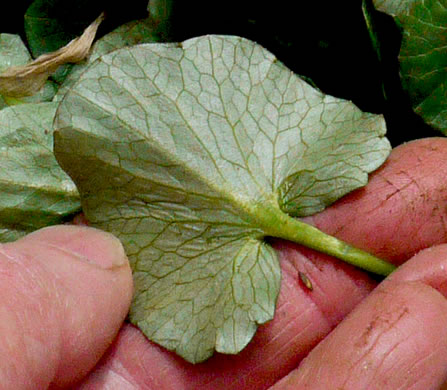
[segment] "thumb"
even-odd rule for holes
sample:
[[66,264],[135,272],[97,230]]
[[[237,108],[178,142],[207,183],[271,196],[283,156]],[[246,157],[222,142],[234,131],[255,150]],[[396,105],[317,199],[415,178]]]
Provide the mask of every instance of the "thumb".
[[91,370],[113,340],[126,316],[132,296],[132,278],[129,265],[120,242],[110,234],[92,228],[72,226],[56,226],[37,231],[13,243],[0,245],[0,357],[0,388],[5,390],[40,389],[64,387],[78,381]]

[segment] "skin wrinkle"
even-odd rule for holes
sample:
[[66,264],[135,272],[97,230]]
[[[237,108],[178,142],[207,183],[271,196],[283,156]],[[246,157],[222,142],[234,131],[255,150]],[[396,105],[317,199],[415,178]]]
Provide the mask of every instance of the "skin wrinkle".
[[[404,349],[406,340],[405,340],[397,342],[391,349],[390,349],[385,353],[381,359],[381,361],[377,367],[374,367],[374,371],[377,373],[380,373],[381,369],[385,364],[386,360],[397,350],[398,350],[401,345],[404,345]],[[371,377],[365,388],[369,389],[370,388],[371,388],[374,383],[378,381],[375,377],[382,378],[388,378],[393,375],[394,366],[395,366],[397,362],[393,365],[393,364],[389,366],[387,370],[384,371],[386,372],[390,372],[390,374],[375,375]],[[385,385],[387,380],[385,380],[384,386]]]
[[[109,385],[106,387],[101,387],[102,390],[142,390],[133,383],[129,382],[126,378],[115,371],[111,370],[105,373],[103,380],[107,383],[113,383],[112,387]],[[79,389],[80,390],[83,388]]]
[[[61,356],[62,352],[62,343],[64,343],[67,348],[67,340],[62,337],[62,334],[68,329],[78,328],[78,334],[74,334],[73,347],[77,340],[84,339],[83,334],[89,334],[91,330],[72,323],[68,323],[66,313],[70,311],[71,301],[64,298],[68,295],[66,291],[67,287],[64,282],[64,279],[56,275],[52,272],[51,268],[46,266],[45,263],[40,263],[45,270],[44,272],[48,275],[52,274],[52,276],[47,278],[51,283],[52,292],[48,295],[51,299],[52,304],[45,305],[48,307],[55,307],[55,314],[50,316],[46,310],[45,314],[49,318],[50,322],[54,324],[59,323],[55,328],[60,330],[59,341],[59,347],[57,355],[57,361],[61,362],[64,360]],[[38,245],[43,246],[63,253],[63,256],[69,255],[70,257],[77,256],[60,248],[48,243],[43,242]],[[91,318],[95,317],[95,313],[91,312],[90,315]],[[55,373],[59,371],[60,367],[56,366]],[[82,261],[80,257],[78,261]],[[53,304],[57,301],[57,305]],[[94,320],[89,322],[94,323]],[[88,322],[90,320],[84,319]]]
[[[420,376],[411,384],[409,385],[405,383],[401,383],[401,385],[395,390],[415,390],[413,389],[419,390],[421,389],[420,382],[422,382],[424,378]],[[439,390],[443,390],[441,387]],[[409,386],[411,387],[408,387]]]
[[[408,187],[409,187],[411,183],[406,183],[403,187],[399,187],[386,177],[379,172],[378,172],[376,177],[383,180],[386,184],[385,189],[395,189],[390,193],[385,195],[384,199],[374,207],[368,210],[365,210],[365,214],[367,217],[371,215],[372,216],[378,211],[382,210],[388,201],[389,202],[394,197],[398,195],[401,199],[405,200],[405,194],[402,192]],[[354,215],[349,222],[345,225],[340,227],[336,233],[341,233],[345,227],[347,227],[356,220],[356,216]],[[398,200],[398,204],[402,204],[402,201]],[[404,204],[407,202],[403,202]]]
[[[300,331],[295,334],[296,335],[291,338],[290,339],[290,344],[294,345],[293,341],[297,339],[297,340],[302,338],[302,334],[304,334],[311,328],[312,324],[311,322],[307,322],[306,326],[301,327]],[[274,361],[275,360],[277,355],[280,357],[283,350],[287,350],[290,346],[288,344],[284,344],[284,345],[277,349],[277,353],[271,355],[270,360]],[[289,323],[291,324],[286,325],[282,331],[278,332],[278,336],[277,337],[281,336],[283,333],[287,333],[287,331],[292,325],[293,327],[293,323]],[[274,344],[276,337],[274,337],[268,342]],[[305,314],[304,312],[303,317]],[[299,317],[296,318],[299,319]]]
[[[317,253],[311,250],[297,246],[293,246],[293,254],[287,255],[285,251],[281,257],[282,269],[283,275],[288,275],[293,281],[293,288],[298,291],[302,299],[312,303],[318,311],[321,317],[325,319],[325,322],[329,329],[334,328],[343,318],[376,284],[366,278],[360,279],[358,271],[347,265],[340,263],[335,268],[333,265],[334,259]],[[300,278],[298,272],[304,269],[308,277],[312,280],[313,287],[313,291],[310,291],[301,284]],[[337,301],[346,301],[348,291],[356,291],[356,294],[349,296],[347,304],[336,310],[332,302]],[[343,289],[329,289],[324,286],[333,286],[334,282],[343,285]],[[326,271],[329,266],[334,274],[330,279],[325,277]],[[279,250],[283,249],[280,242],[275,248]],[[352,277],[346,277],[348,273]],[[283,282],[287,279],[283,276]],[[336,277],[337,282],[333,281]]]
[[[408,308],[404,307],[398,317],[390,323],[388,319],[383,320],[383,317],[373,319],[367,329],[360,338],[363,339],[361,344],[355,343],[356,348],[362,348],[362,343],[365,347],[368,345],[367,349],[357,360],[350,364],[349,369],[345,372],[356,372],[355,367],[360,367],[365,360],[371,355],[372,356],[371,360],[375,362],[375,354],[376,350],[380,350],[381,339],[389,334],[389,332],[393,330],[398,331],[397,325],[406,314],[408,314]],[[357,381],[357,377],[347,377],[343,383],[342,388],[350,388],[349,383],[351,381]],[[373,342],[370,341],[371,333],[377,329],[382,324],[386,324],[387,328],[380,329],[380,333],[375,333]],[[374,367],[375,372],[379,371],[379,367],[383,362],[384,357],[378,367]]]
[[[423,366],[425,361],[429,361],[435,356],[437,352],[441,351],[439,345],[436,345],[432,351],[426,356],[422,359],[418,360],[418,358],[410,367],[406,368],[407,373],[415,372],[421,374],[417,376],[415,381],[411,384],[403,383],[401,388],[406,390],[411,388],[416,387],[418,382],[423,382],[427,377],[427,372],[426,368],[427,366]],[[418,351],[414,351],[414,356],[418,357]],[[386,375],[381,375],[381,377],[385,378],[389,377]],[[422,369],[418,369],[417,367],[422,365]],[[392,371],[393,367],[390,367],[388,371]],[[444,379],[438,384],[444,383]],[[410,377],[413,379],[415,377]],[[421,387],[417,387],[419,389]]]
[[[408,373],[412,372],[421,373],[412,384],[407,384],[409,383],[402,384],[402,389],[409,389],[408,385],[409,386],[415,386],[418,381],[422,382],[427,375],[426,368],[427,367],[423,367],[422,366],[423,370],[420,370],[416,368],[421,365],[423,366],[423,363],[428,360],[429,361],[432,357],[436,355],[436,349],[434,349],[434,350],[430,352],[431,353],[424,358],[419,360],[415,361],[411,366],[407,368]],[[417,352],[414,356],[418,356]],[[392,367],[390,367],[391,371]],[[439,346],[438,349],[439,351]]]
[[[104,389],[118,390],[115,386],[116,382],[115,378],[119,378],[120,386],[124,383],[130,386],[125,388],[126,390],[129,389],[142,390],[147,388],[140,383],[136,382],[133,377],[126,368],[119,360],[115,360],[113,365],[109,367],[102,367],[97,371],[93,375],[93,380],[89,384],[84,386],[82,384],[79,388],[79,390],[93,390],[101,388],[102,389],[104,384],[108,384],[113,383],[114,387],[107,386]],[[153,390],[157,389],[157,387],[147,387],[148,390]],[[92,383],[97,387],[92,387]],[[150,375],[149,371],[146,375]]]
[[[13,363],[7,370],[0,370],[0,383],[10,383],[10,377],[19,377],[17,364]],[[19,342],[15,343],[11,342],[9,338],[0,345],[0,349],[3,355],[7,356],[11,356],[13,351],[15,350],[16,346]],[[15,319],[17,316],[15,311],[7,310],[5,314],[3,308],[0,308],[0,315],[4,322],[8,324],[13,324],[19,321],[12,320],[11,317]],[[20,339],[20,345],[23,345],[23,336]],[[2,331],[6,326],[1,326]]]
[[[138,366],[140,366],[145,373],[145,377],[137,377],[136,382],[137,388],[143,390],[159,390],[165,388],[155,376],[151,375],[151,370],[144,364],[145,360],[141,359],[133,359],[129,362],[134,365],[136,360]],[[111,367],[117,372],[125,378],[134,379],[134,376],[131,371],[128,367],[126,363],[120,359],[112,359],[112,363]],[[143,336],[131,325],[126,325],[131,328],[132,332],[130,338],[131,339],[137,339]],[[161,372],[160,378],[164,378],[169,376],[169,368],[165,367],[165,368],[160,370]],[[144,344],[143,357],[144,355],[144,350],[149,350],[152,346],[148,343]],[[126,337],[129,337],[129,332],[127,332]]]
[[[408,341],[408,334],[403,333],[395,346],[386,352],[380,365],[374,368],[376,378],[386,378],[385,383],[376,383],[376,387],[364,386],[368,389],[381,389],[383,385],[392,383],[393,378],[392,375],[387,375],[388,371],[393,374],[400,369],[405,369],[405,372],[412,373],[416,376],[420,373],[425,374],[426,380],[430,380],[430,371],[427,371],[427,367],[430,367],[430,360],[439,351],[440,356],[445,355],[445,345],[440,344],[432,345],[427,358],[422,359],[418,359],[418,354],[421,353],[419,343],[423,334],[423,331],[421,330],[415,340],[415,344]],[[393,350],[396,354],[396,349],[401,347],[405,350],[410,347],[409,353],[397,353],[397,356],[407,356],[412,359],[409,362],[396,359],[394,366],[386,363],[386,358],[392,363],[393,361],[392,356]],[[421,324],[422,318],[418,316],[418,312],[409,312],[409,319],[412,323],[410,328],[417,329],[422,329]],[[412,285],[411,289],[418,288],[418,285],[428,289],[432,288],[426,285],[432,282],[424,281],[426,282],[418,281],[407,281],[405,277],[404,280],[405,285]],[[390,325],[389,329],[401,329],[405,331],[407,327],[404,321],[401,327],[398,322],[399,318],[398,318],[394,326]],[[390,341],[393,341],[397,338],[393,335],[389,335]],[[405,314],[401,314],[400,319],[407,318]],[[394,286],[395,291],[399,292],[399,286]],[[385,372],[382,366],[387,366],[387,370]],[[446,298],[442,298],[442,302],[443,306]],[[422,299],[418,304],[423,304],[424,300]],[[404,292],[401,299],[405,299],[405,294]],[[409,370],[407,367],[409,363],[411,364]],[[347,389],[352,388],[352,383],[351,387],[346,386]],[[389,297],[393,300],[393,294]],[[370,360],[373,362],[378,359],[373,359]],[[433,359],[436,363],[439,359]],[[424,366],[424,362],[428,361],[428,363]],[[427,387],[418,387],[426,389]],[[385,332],[382,337],[386,336]],[[377,349],[380,353],[380,348]],[[389,388],[396,388],[394,387],[386,387]],[[380,300],[378,300],[379,304],[380,306]],[[409,388],[406,386],[402,388]],[[433,290],[429,293],[432,294]]]
[[[276,350],[274,354],[269,355],[267,359],[263,360],[262,363],[253,368],[253,370],[258,370],[264,366],[268,367],[270,362],[275,361],[277,356],[281,356],[281,352],[288,349],[290,344],[294,345],[293,341],[298,340],[302,338],[306,339],[306,337],[302,337],[303,333],[305,334],[307,330],[312,327],[312,323],[307,320],[307,324],[303,327],[290,339],[289,344],[285,344],[280,348]],[[234,381],[228,384],[232,386],[236,384],[239,385],[246,382],[242,379],[246,378],[249,382],[251,376],[251,372],[247,372],[244,376],[235,377]],[[293,326],[293,323],[290,323],[283,328],[281,332],[279,332],[278,337],[281,333],[286,332],[288,327]],[[305,316],[306,311],[311,311],[311,306],[307,310],[300,315]],[[275,338],[269,340],[269,344],[274,342]],[[304,357],[304,352],[296,352]],[[299,316],[294,319],[299,320]],[[207,384],[211,384],[214,382],[212,381]],[[289,369],[293,369],[292,365]]]
[[[317,364],[317,372],[316,376],[317,378],[322,377],[324,377],[324,374],[325,368],[323,364],[319,364],[318,366]],[[321,361],[326,361],[325,356],[327,354],[323,354],[323,357]],[[329,352],[332,348],[329,348],[326,350],[328,354]],[[317,347],[318,349],[318,346]]]
[[[8,340],[4,340],[3,344],[7,344],[6,348],[1,348],[2,356],[10,356],[12,364],[8,364],[5,370],[0,375],[0,383],[10,385],[8,386],[17,385],[23,386],[30,389],[32,385],[40,385],[46,388],[54,374],[55,371],[46,372],[46,376],[37,375],[33,358],[37,354],[41,354],[45,347],[38,340],[31,337],[26,337],[26,332],[16,332],[11,328],[22,329],[20,325],[24,323],[23,319],[13,310],[7,310],[8,312],[6,316],[1,313],[2,317],[2,321],[7,322],[8,326],[5,332],[9,334],[13,333],[13,337],[9,336]],[[26,359],[14,358],[19,350],[20,356],[26,356]],[[24,359],[27,364],[22,364]],[[15,362],[20,362],[20,366]],[[2,326],[2,331],[5,329]]]

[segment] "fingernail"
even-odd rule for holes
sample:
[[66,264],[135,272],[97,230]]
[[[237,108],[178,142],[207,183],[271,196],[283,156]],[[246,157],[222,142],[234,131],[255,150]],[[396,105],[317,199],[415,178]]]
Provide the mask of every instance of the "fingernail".
[[26,237],[26,240],[37,240],[74,256],[78,259],[95,265],[103,269],[110,269],[123,266],[128,263],[127,257],[120,241],[116,237],[109,233],[90,227],[67,225],[55,226],[42,229]]
[[91,228],[86,228],[89,230],[88,245],[82,242],[74,248],[70,242],[70,247],[73,248],[73,252],[81,257],[86,261],[104,269],[111,269],[116,267],[120,267],[128,263],[128,261],[123,247],[120,241],[116,237],[111,234],[95,229],[93,234]]

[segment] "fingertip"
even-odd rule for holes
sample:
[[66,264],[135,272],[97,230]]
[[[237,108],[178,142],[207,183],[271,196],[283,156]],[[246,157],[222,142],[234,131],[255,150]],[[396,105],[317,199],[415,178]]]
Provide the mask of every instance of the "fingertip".
[[52,246],[66,252],[70,256],[105,269],[129,265],[128,260],[123,247],[118,238],[111,234],[95,228],[85,226],[65,225],[44,228],[32,233],[18,241],[18,245],[29,245],[36,242],[40,245]]
[[423,283],[435,289],[447,299],[447,244],[442,244],[422,250],[401,266],[386,279],[385,283],[390,283],[418,281]]
[[[2,318],[1,313],[6,311],[13,314],[14,325],[8,327],[8,335],[2,333],[2,340],[9,340],[9,349],[15,349],[15,353],[9,355],[11,359],[3,359],[3,365],[18,366],[23,368],[11,373],[10,380],[15,386],[6,388],[21,389],[19,383],[35,381],[40,385],[34,388],[43,388],[50,383],[55,387],[67,386],[79,380],[95,365],[115,337],[127,314],[132,297],[133,287],[131,270],[121,244],[114,236],[93,228],[65,225],[42,229],[16,242],[3,245],[1,254],[6,261],[0,262],[0,323],[7,318]],[[25,340],[40,340],[30,351]],[[0,361],[0,371],[4,368]]]

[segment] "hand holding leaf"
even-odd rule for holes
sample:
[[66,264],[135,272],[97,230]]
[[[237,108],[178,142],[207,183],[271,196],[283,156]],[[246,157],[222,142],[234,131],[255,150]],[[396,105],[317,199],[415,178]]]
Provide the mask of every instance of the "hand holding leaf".
[[[366,184],[368,173],[382,164],[390,151],[383,120],[380,116],[363,113],[350,103],[321,94],[294,75],[265,50],[252,42],[236,37],[208,36],[187,41],[180,45],[142,45],[115,51],[92,64],[61,103],[56,118],[55,151],[58,161],[74,180],[81,194],[83,210],[94,225],[114,233],[120,237],[132,262],[136,291],[130,317],[149,338],[173,350],[191,362],[200,362],[214,352],[237,353],[248,343],[259,324],[272,319],[279,289],[280,275],[276,253],[263,239],[267,236],[287,238],[317,248],[322,245],[315,237],[318,231],[288,216],[304,216],[317,212],[347,193]],[[333,248],[326,251],[356,257],[359,252],[327,236],[322,243]],[[367,258],[388,273],[392,268],[371,256]]]
[[[391,382],[390,389],[399,388],[398,382],[408,389],[416,382],[418,389],[439,389],[445,376],[447,335],[445,325],[447,317],[446,292],[447,247],[439,244],[447,242],[445,223],[447,216],[445,205],[446,184],[444,178],[447,167],[447,139],[433,138],[405,144],[394,149],[384,165],[371,175],[367,186],[348,195],[308,220],[322,230],[399,264],[406,262],[380,285],[367,274],[333,258],[280,239],[273,243],[280,260],[282,276],[281,288],[274,320],[260,327],[252,341],[239,355],[215,355],[203,364],[193,365],[147,340],[138,329],[126,323],[119,336],[94,372],[80,386],[80,390],[95,387],[118,387],[128,382],[161,389],[179,388],[187,390],[281,390],[295,388],[331,389],[348,382],[351,389],[366,388],[374,382],[382,390]],[[312,293],[299,281],[299,271],[305,272],[314,285]]]

